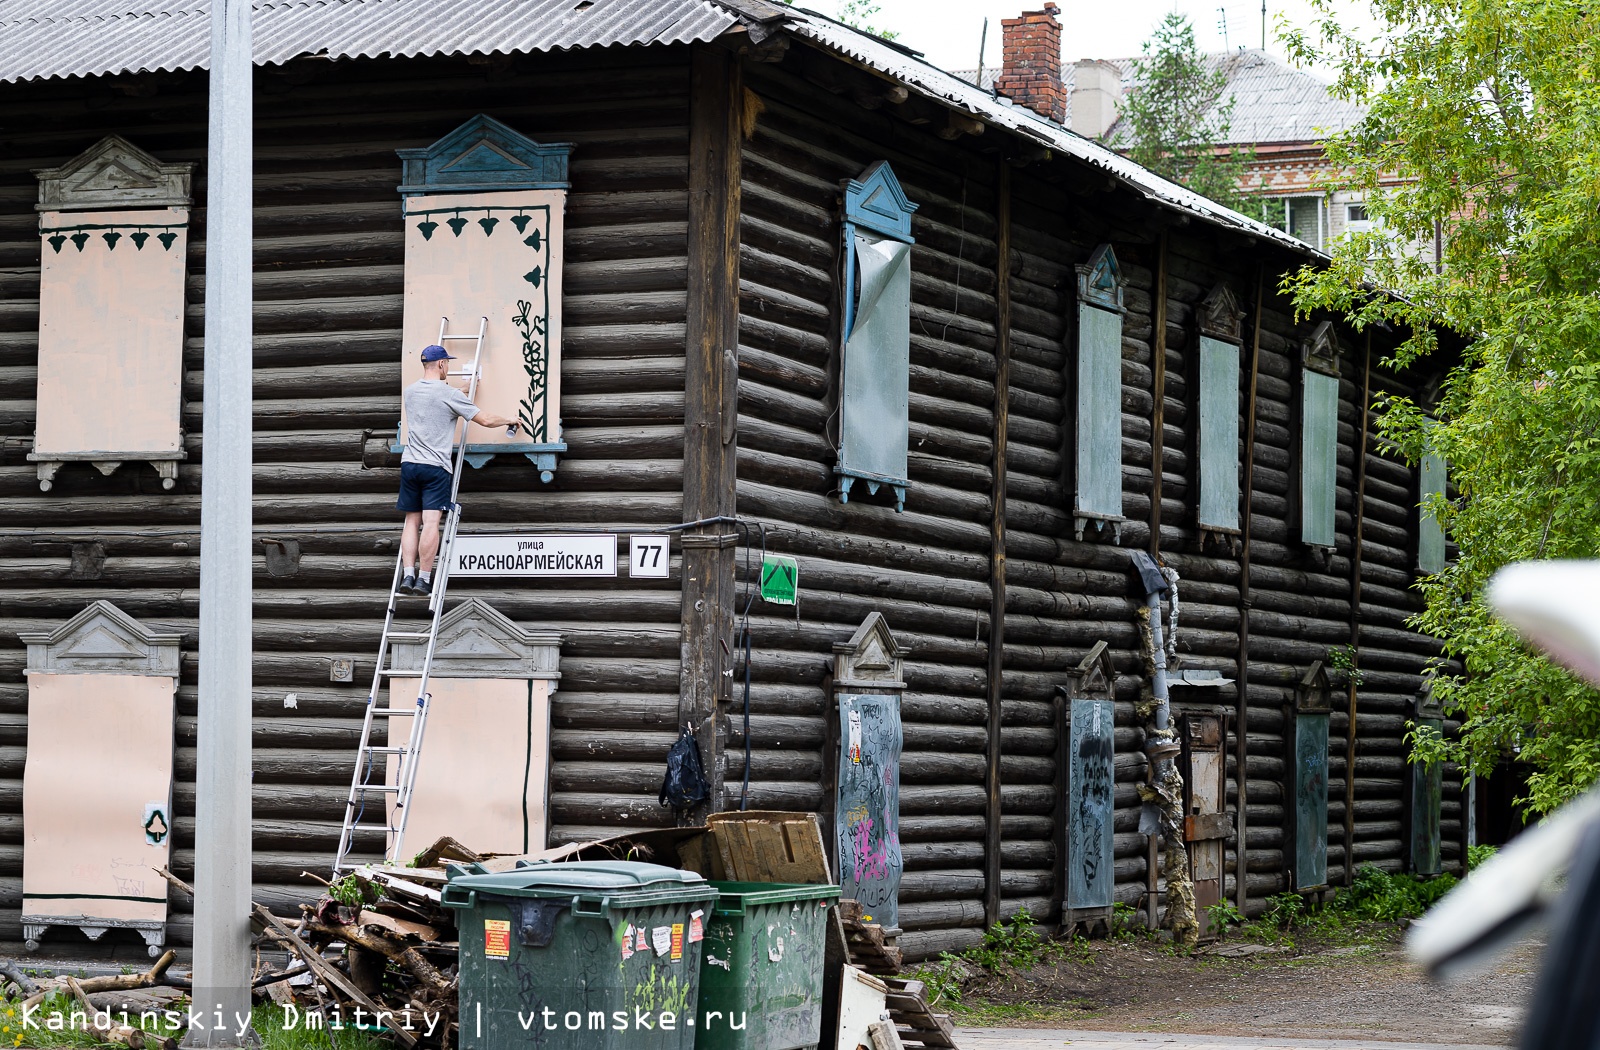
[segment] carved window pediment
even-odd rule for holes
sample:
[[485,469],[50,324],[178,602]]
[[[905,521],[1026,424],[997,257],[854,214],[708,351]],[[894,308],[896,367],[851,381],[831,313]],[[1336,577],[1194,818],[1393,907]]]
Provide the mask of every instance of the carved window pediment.
[[1196,320],[1197,326],[1203,335],[1237,344],[1241,342],[1242,321],[1244,314],[1231,290],[1224,284],[1218,284],[1206,297],[1200,305]]
[[66,211],[135,208],[188,208],[190,201],[191,163],[164,164],[120,136],[111,134],[72,160],[58,167],[34,170],[40,185],[38,211]]

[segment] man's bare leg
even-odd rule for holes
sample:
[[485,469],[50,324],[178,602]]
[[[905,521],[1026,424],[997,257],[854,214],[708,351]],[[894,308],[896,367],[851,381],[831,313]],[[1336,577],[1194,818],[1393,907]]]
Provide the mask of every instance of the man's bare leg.
[[432,573],[440,544],[440,524],[443,512],[438,510],[425,510],[420,512],[421,520],[420,555],[419,574],[425,576]]
[[421,511],[405,513],[401,545],[401,558],[403,569],[403,575],[414,576],[417,562],[419,539],[423,515]]

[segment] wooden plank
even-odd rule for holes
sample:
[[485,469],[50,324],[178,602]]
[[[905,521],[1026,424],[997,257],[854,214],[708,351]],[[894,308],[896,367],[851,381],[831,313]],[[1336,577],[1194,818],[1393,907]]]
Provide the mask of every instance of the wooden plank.
[[792,864],[796,882],[832,882],[819,824],[814,818],[803,821],[786,822],[783,827],[790,854],[793,858]]
[[1235,725],[1236,797],[1237,835],[1235,878],[1235,906],[1245,914],[1248,901],[1247,774],[1250,661],[1250,614],[1252,606],[1251,552],[1258,398],[1261,351],[1262,316],[1267,284],[1265,265],[1258,262],[1255,286],[1255,300],[1249,380],[1241,504],[1241,545],[1239,559],[1239,613]]
[[[688,274],[684,416],[683,516],[688,522],[734,514],[736,449],[731,446],[737,419],[736,383],[738,324],[740,178],[742,90],[739,60],[722,47],[696,45],[691,54],[689,171]],[[678,815],[680,825],[698,824],[706,814],[722,809],[726,787],[725,726],[716,716],[720,705],[731,703],[734,641],[734,532],[722,522],[687,531],[682,539],[681,657],[679,723],[693,725],[712,792],[708,802]]]
[[753,864],[752,875],[748,881],[767,882],[791,882],[790,864],[782,831],[777,825],[761,822],[749,822],[743,825],[749,841]]
[[1002,155],[997,164],[996,364],[991,501],[990,628],[988,641],[985,848],[985,925],[993,925],[1001,920],[1002,786],[1001,776],[1003,676],[1005,659],[1006,583],[1006,458],[1009,415],[1011,356],[1010,264],[1011,192],[1011,166]]

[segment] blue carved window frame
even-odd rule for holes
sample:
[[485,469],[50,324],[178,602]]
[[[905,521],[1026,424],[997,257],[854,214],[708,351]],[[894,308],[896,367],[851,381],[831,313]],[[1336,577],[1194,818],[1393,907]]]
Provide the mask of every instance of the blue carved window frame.
[[[841,312],[840,420],[836,467],[840,501],[847,504],[853,484],[859,479],[873,495],[884,485],[893,490],[896,512],[903,512],[908,487],[910,282],[911,218],[918,205],[909,201],[886,160],[869,166],[859,178],[845,181],[843,194]],[[862,244],[885,245],[884,262],[873,260],[864,267],[859,255]],[[860,312],[864,291],[872,294],[873,309],[868,315]]]
[[1122,416],[1121,342],[1125,310],[1121,267],[1110,244],[1101,244],[1086,263],[1077,266],[1077,344],[1075,358],[1075,393],[1074,530],[1080,541],[1089,522],[1099,530],[1110,524],[1115,542],[1120,542],[1120,528],[1124,520],[1122,494]]
[[[402,162],[402,181],[398,189],[409,218],[409,198],[426,195],[527,190],[570,190],[569,163],[573,143],[539,143],[485,114],[478,114],[426,148],[396,150]],[[552,482],[560,454],[568,450],[563,440],[536,442],[467,443],[465,461],[474,468],[482,467],[499,454],[522,454],[536,466],[544,483]],[[456,164],[484,142],[505,159],[503,164]],[[389,451],[397,455],[404,451],[397,424],[397,436]],[[524,210],[538,211],[537,205]]]

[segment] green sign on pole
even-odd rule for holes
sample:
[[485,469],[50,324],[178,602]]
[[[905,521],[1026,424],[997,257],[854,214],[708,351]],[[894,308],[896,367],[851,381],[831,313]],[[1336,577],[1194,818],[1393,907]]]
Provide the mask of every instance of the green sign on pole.
[[762,562],[760,592],[762,599],[774,604],[795,605],[798,587],[798,568],[795,558],[778,555],[765,555]]

